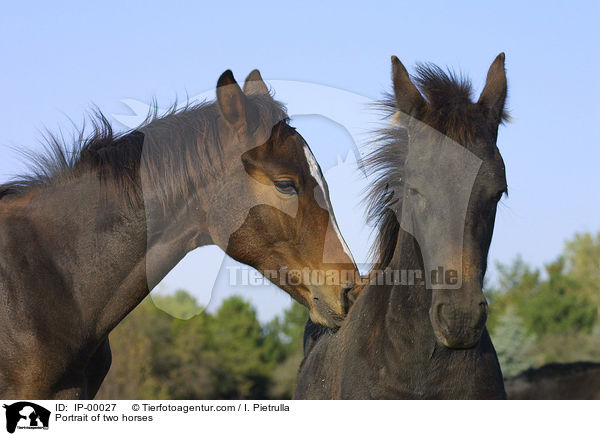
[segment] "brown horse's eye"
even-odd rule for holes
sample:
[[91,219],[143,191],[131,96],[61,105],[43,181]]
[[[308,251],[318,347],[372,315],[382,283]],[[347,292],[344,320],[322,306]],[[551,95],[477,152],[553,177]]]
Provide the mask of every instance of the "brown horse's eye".
[[277,180],[273,181],[273,183],[277,190],[283,194],[288,195],[295,195],[297,194],[297,190],[295,184],[293,180],[289,180],[285,179],[287,180]]

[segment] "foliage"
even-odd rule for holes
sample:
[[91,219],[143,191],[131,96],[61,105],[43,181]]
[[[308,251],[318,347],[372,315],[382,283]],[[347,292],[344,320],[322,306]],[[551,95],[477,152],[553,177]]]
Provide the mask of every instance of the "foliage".
[[581,294],[588,297],[596,307],[600,308],[600,231],[595,237],[589,233],[581,234],[576,234],[573,240],[567,242],[565,249],[565,263],[567,274],[579,283]]
[[519,254],[510,265],[498,263],[496,266],[499,277],[496,285],[488,288],[488,298],[490,306],[489,315],[487,325],[490,330],[494,330],[501,316],[512,306],[518,308],[523,307],[526,303],[538,290],[540,283],[540,275],[539,271],[531,269],[523,260]]
[[196,299],[187,293],[185,290],[179,289],[172,295],[157,295],[151,296],[152,301],[156,307],[177,318],[184,320],[189,320],[202,311],[202,308],[197,303]]
[[564,260],[561,258],[546,267],[548,278],[540,286],[539,290],[524,306],[522,310],[525,314],[529,331],[537,335],[584,332],[590,333],[596,319],[597,309],[581,290],[580,284],[564,273]]
[[509,307],[502,315],[499,320],[494,332],[496,339],[494,343],[501,366],[505,376],[515,375],[529,367],[529,362],[527,357],[534,342],[534,338],[528,335],[522,320],[513,307]]
[[292,397],[295,389],[298,370],[303,358],[303,341],[302,341],[305,325],[308,318],[308,312],[303,306],[294,303],[289,309],[285,311],[282,322],[277,317],[272,323],[271,328],[273,332],[277,332],[280,341],[282,353],[282,357],[272,373],[272,379],[273,383],[269,392],[269,396],[274,399],[288,399]]
[[595,236],[588,234],[578,234],[571,240],[566,242],[564,253],[554,261],[545,266],[543,277],[541,272],[528,266],[519,255],[510,265],[501,264],[497,265],[499,277],[495,286],[489,288],[490,314],[488,326],[496,347],[505,375],[511,375],[528,367],[539,366],[551,362],[567,362],[581,360],[600,360],[600,232]]
[[[226,299],[215,314],[206,313],[187,292],[180,290],[173,295],[154,297],[162,308],[168,308],[170,313],[177,313],[182,319],[172,317],[157,308],[148,297],[109,335],[114,358],[111,369],[96,398],[103,399],[234,399],[290,398],[293,392],[298,367],[302,357],[302,333],[308,314],[303,307],[295,303],[285,313],[263,326],[258,320],[254,308],[246,301],[236,296]],[[186,320],[186,314],[199,314]]]

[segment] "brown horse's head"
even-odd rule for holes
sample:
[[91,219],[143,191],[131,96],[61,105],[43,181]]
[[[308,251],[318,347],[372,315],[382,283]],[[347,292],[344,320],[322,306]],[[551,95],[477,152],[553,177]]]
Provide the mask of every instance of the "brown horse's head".
[[417,241],[423,262],[425,279],[428,288],[433,290],[429,315],[434,333],[441,344],[451,348],[468,348],[477,344],[484,328],[487,316],[487,304],[482,288],[498,201],[507,190],[504,164],[496,143],[498,127],[506,116],[504,110],[507,87],[504,65],[504,54],[500,54],[490,67],[484,89],[477,102],[471,100],[471,89],[467,80],[448,75],[435,66],[420,66],[417,71],[417,87],[411,80],[405,68],[396,57],[392,57],[394,94],[394,102],[397,112],[394,119],[405,128],[407,147],[402,178],[400,227]]
[[220,77],[217,85],[218,137],[224,162],[221,182],[208,186],[206,195],[209,199],[208,222],[212,239],[232,257],[255,268],[309,309],[312,321],[332,327],[339,326],[347,310],[347,292],[352,286],[356,267],[351,255],[339,231],[331,205],[326,182],[310,149],[300,134],[290,126],[281,105],[272,98],[258,71],[254,70],[248,77],[242,90],[229,70]]

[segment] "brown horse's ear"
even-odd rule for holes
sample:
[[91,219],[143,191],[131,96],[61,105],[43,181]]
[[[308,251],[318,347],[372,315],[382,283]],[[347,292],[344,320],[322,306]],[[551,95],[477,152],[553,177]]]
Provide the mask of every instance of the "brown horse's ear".
[[239,86],[230,70],[226,70],[220,77],[217,83],[217,91],[216,89],[218,107],[220,114],[232,128],[239,128],[246,123],[246,116],[248,103],[246,97]]
[[415,85],[410,79],[409,75],[406,69],[396,56],[392,56],[392,78],[396,104],[399,111],[412,116],[419,114],[426,105],[426,102]]
[[269,95],[269,90],[262,78],[260,73],[258,69],[254,69],[247,77],[244,84],[244,93],[247,95]]
[[506,117],[504,107],[507,94],[507,82],[505,70],[505,53],[500,53],[493,62],[488,72],[485,86],[480,96],[478,103],[486,112],[491,121],[498,124]]

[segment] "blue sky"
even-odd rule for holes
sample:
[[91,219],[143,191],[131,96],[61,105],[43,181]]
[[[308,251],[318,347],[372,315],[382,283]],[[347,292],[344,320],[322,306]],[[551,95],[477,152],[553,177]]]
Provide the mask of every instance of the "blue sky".
[[[471,77],[477,94],[481,89],[488,66],[499,52],[505,51],[509,86],[509,107],[514,121],[500,129],[498,143],[506,163],[510,195],[500,206],[489,260],[510,261],[518,252],[533,265],[541,265],[558,255],[565,240],[577,232],[600,230],[600,146],[595,130],[599,117],[599,5],[595,2],[482,2],[393,2],[387,3],[309,2],[227,2],[227,10],[221,2],[180,2],[97,3],[67,2],[11,3],[4,5],[0,21],[0,52],[3,60],[0,87],[0,182],[23,170],[18,154],[10,147],[39,148],[40,129],[71,131],[69,117],[80,126],[83,115],[94,104],[108,114],[129,114],[123,98],[149,103],[154,97],[162,105],[212,90],[219,75],[229,67],[240,81],[255,67],[268,79],[303,82],[339,89],[365,99],[376,99],[390,87],[390,56],[395,53],[410,70],[417,61],[428,61],[460,71]],[[365,260],[368,230],[364,225],[359,193],[365,182],[352,169],[352,162],[342,163],[352,143],[346,130],[322,117],[304,115],[293,120],[325,168],[340,226],[358,260]],[[194,253],[164,285],[164,290],[181,286],[200,294],[199,269],[216,270],[213,248]],[[267,319],[289,304],[289,298],[271,287],[243,291],[220,284],[214,292],[214,305],[230,292],[243,292],[258,308],[261,319]],[[372,125],[361,125],[370,117],[359,115],[349,117],[349,129],[368,130]],[[281,95],[275,86],[276,96],[288,103],[298,97],[290,93]]]

